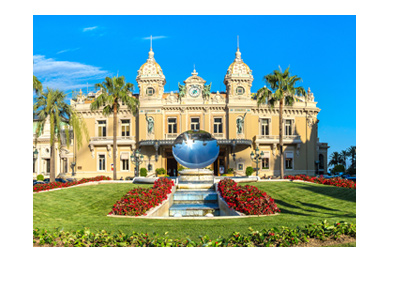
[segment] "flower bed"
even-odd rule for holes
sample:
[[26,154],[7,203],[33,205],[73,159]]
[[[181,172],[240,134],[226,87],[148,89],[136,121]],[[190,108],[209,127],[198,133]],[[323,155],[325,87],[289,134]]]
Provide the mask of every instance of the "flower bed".
[[110,177],[102,176],[96,176],[98,177],[90,178],[85,178],[78,181],[72,182],[60,183],[62,182],[56,182],[44,184],[38,184],[34,186],[33,187],[33,192],[40,192],[49,190],[57,188],[63,188],[72,186],[86,183],[91,182],[106,180],[111,180],[111,178]]
[[311,177],[304,175],[299,175],[291,176],[293,175],[289,175],[284,177],[287,179],[294,180],[302,180],[304,181],[311,182],[319,184],[330,185],[338,187],[350,188],[351,189],[356,189],[356,183],[353,181],[345,179],[339,178],[341,177],[331,178],[317,177]]
[[79,247],[129,246],[132,247],[230,247],[234,246],[243,247],[255,246],[264,247],[284,247],[300,245],[306,246],[312,240],[316,240],[321,242],[329,240],[334,242],[346,237],[356,239],[356,225],[344,222],[338,222],[332,225],[325,221],[320,223],[307,225],[303,228],[291,228],[285,227],[266,229],[260,231],[256,231],[250,228],[248,233],[243,234],[238,232],[233,232],[227,237],[222,237],[212,240],[207,236],[200,236],[200,241],[195,241],[187,238],[173,239],[167,236],[151,235],[144,233],[133,232],[129,234],[125,234],[121,232],[112,234],[104,230],[97,232],[93,232],[87,229],[70,232],[66,232],[59,230],[52,232],[42,229],[33,229],[33,246],[56,246]]
[[275,203],[273,199],[264,192],[259,190],[257,187],[248,185],[244,186],[239,186],[234,180],[228,179],[221,180],[218,184],[218,189],[221,195],[224,199],[230,208],[232,208],[247,215],[267,215],[276,213],[280,211]]
[[146,215],[145,213],[150,209],[162,203],[168,196],[171,192],[174,182],[166,178],[160,178],[154,182],[153,187],[148,189],[142,188],[136,188],[130,191],[114,204],[112,211],[108,214],[119,215],[124,215],[135,216]]

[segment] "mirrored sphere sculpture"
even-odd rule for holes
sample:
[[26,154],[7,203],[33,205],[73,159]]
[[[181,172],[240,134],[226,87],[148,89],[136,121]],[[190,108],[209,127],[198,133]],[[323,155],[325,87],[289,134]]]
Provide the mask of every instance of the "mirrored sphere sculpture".
[[187,131],[179,135],[175,140],[172,147],[172,151],[173,155],[177,162],[185,167],[192,169],[198,168],[202,168],[206,167],[214,162],[217,158],[219,154],[219,146],[216,139],[212,137],[212,135],[205,131],[199,130],[197,131]]

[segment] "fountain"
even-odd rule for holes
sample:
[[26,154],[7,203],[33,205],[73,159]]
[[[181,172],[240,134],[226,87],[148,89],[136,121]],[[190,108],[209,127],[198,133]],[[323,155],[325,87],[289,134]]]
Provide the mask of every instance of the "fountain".
[[179,135],[175,140],[173,144],[172,151],[173,155],[177,162],[188,169],[179,171],[180,176],[176,191],[173,198],[173,204],[169,210],[169,215],[176,217],[181,216],[185,217],[190,216],[218,216],[220,212],[218,204],[218,197],[214,187],[214,178],[212,170],[203,168],[210,165],[218,158],[219,152],[219,147],[216,140],[210,133],[200,130],[195,131],[187,131]]

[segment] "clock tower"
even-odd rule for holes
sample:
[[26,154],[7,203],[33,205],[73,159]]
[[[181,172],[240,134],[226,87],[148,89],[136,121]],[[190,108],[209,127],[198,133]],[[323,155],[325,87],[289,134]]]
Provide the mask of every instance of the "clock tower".
[[198,74],[195,69],[194,69],[191,76],[184,81],[185,87],[185,92],[186,90],[184,97],[185,97],[185,101],[190,102],[196,102],[203,103],[204,99],[203,98],[203,94],[206,81],[202,78],[198,76]]
[[238,46],[236,53],[236,56],[234,61],[229,67],[226,74],[224,79],[224,83],[226,86],[227,95],[229,102],[234,101],[240,101],[247,100],[251,98],[251,89],[253,78],[252,71],[247,64],[245,64],[241,57],[241,53]]

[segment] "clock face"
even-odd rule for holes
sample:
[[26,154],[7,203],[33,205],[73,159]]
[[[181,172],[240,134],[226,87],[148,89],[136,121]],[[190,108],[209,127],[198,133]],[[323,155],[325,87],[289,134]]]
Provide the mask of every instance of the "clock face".
[[196,85],[195,85],[191,87],[190,87],[189,91],[189,95],[193,97],[198,97],[200,94],[200,87]]

